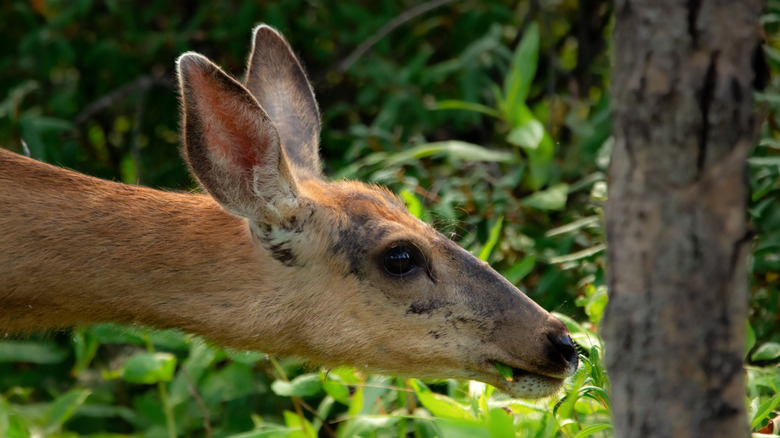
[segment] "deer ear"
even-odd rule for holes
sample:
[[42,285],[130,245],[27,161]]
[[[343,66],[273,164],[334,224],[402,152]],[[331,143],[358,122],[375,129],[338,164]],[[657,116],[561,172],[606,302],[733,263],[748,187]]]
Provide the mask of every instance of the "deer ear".
[[260,25],[254,29],[253,45],[248,62],[245,84],[247,88],[269,115],[277,127],[283,147],[297,176],[301,178],[321,178],[321,165],[318,153],[319,138],[321,125],[319,111],[312,88],[300,64],[285,39],[274,29],[265,25]]
[[182,130],[184,156],[193,173],[208,192],[225,208],[232,213],[271,225],[283,225],[289,217],[293,216],[298,206],[298,195],[297,186],[280,143],[280,139],[275,125],[251,94],[239,83],[230,77],[208,59],[196,53],[186,53],[179,58],[177,63],[183,110]]

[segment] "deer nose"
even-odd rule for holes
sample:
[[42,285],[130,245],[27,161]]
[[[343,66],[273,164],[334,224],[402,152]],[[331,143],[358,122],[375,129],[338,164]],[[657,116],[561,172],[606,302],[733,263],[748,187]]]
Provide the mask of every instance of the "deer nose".
[[578,362],[578,355],[577,350],[571,337],[568,333],[561,336],[559,336],[548,334],[548,338],[554,346],[557,352],[561,354],[566,361],[570,364],[572,369],[576,369]]

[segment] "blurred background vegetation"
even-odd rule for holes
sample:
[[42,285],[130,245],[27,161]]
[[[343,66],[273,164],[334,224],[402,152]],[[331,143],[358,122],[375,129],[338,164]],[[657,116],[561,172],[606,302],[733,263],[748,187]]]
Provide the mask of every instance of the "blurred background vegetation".
[[[255,353],[227,351],[182,333],[103,325],[29,338],[9,337],[0,343],[0,436],[216,436],[268,437],[275,436],[610,436],[608,382],[600,364],[601,344],[596,331],[606,302],[603,214],[611,141],[609,110],[611,2],[600,0],[461,0],[344,2],[323,0],[185,2],[96,0],[9,0],[0,6],[0,146],[102,178],[175,190],[196,189],[178,153],[178,106],[174,60],[185,51],[199,51],[237,77],[242,76],[253,26],[264,22],[282,31],[306,67],[322,110],[321,153],[328,175],[386,184],[402,196],[412,211],[491,264],[548,310],[556,312],[567,322],[583,352],[583,366],[564,394],[536,403],[514,401],[464,382],[427,381],[363,375],[348,369],[320,371],[293,361]],[[751,317],[749,327],[749,402],[754,431],[764,427],[778,404],[780,341],[778,314],[780,258],[780,85],[776,74],[756,96],[763,123],[761,140],[748,166],[753,200],[748,211],[755,234],[751,264]],[[780,2],[769,1],[764,19],[764,54],[771,72],[780,68]]]

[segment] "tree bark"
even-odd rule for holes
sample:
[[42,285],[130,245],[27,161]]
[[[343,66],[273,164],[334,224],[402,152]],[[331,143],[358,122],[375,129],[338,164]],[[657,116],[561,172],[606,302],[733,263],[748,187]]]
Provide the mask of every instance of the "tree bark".
[[615,59],[612,94],[614,144],[610,174],[610,189],[606,212],[610,299],[603,327],[608,367],[612,385],[612,404],[615,432],[618,437],[736,437],[749,435],[744,403],[745,389],[743,366],[745,323],[747,315],[746,254],[748,238],[746,220],[746,159],[756,136],[752,94],[752,57],[758,55],[760,0],[615,0]]

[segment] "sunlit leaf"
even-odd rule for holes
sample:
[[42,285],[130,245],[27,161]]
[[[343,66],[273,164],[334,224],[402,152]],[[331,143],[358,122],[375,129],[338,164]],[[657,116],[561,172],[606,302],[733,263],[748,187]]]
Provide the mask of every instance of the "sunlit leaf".
[[288,382],[281,380],[277,380],[272,383],[271,388],[277,395],[289,397],[292,396],[303,397],[315,395],[321,391],[322,385],[320,377],[318,373],[311,373],[299,376]]
[[289,411],[284,411],[283,414],[286,425],[292,429],[292,431],[288,436],[291,438],[312,438],[317,436],[316,432],[309,421],[307,419]]
[[524,124],[513,129],[510,132],[507,137],[507,141],[517,146],[530,150],[537,149],[542,141],[545,132],[544,127],[538,120],[532,119]]
[[498,242],[500,232],[502,227],[503,221],[503,217],[499,217],[495,224],[491,227],[488,239],[483,247],[480,251],[478,257],[481,261],[487,261],[493,249]]
[[453,159],[458,159],[472,161],[497,162],[510,162],[515,160],[514,154],[508,152],[491,150],[481,146],[461,141],[451,140],[420,145],[403,151],[388,157],[386,161],[386,166],[396,166],[402,163],[412,160],[418,160],[422,158],[434,156],[441,156]]
[[564,183],[560,183],[545,190],[534,193],[528,196],[522,200],[522,203],[527,206],[541,210],[561,210],[565,208],[568,196],[568,185]]
[[440,394],[433,393],[424,385],[415,379],[410,379],[410,383],[422,405],[432,413],[436,417],[452,419],[474,419],[470,413],[470,409],[459,404],[450,398]]
[[350,391],[348,386],[337,376],[325,373],[321,371],[320,376],[323,390],[334,399],[342,404],[349,405]]
[[488,424],[474,420],[457,420],[442,418],[436,418],[434,421],[441,434],[436,436],[450,438],[495,438],[488,427]]
[[166,382],[171,380],[176,367],[176,356],[169,353],[157,352],[159,353],[139,353],[132,356],[126,360],[123,366],[122,378],[128,382],[137,383],[150,384],[160,382]]
[[515,435],[513,417],[502,408],[493,408],[489,410],[488,417],[488,427],[491,437],[496,438],[510,437]]
[[421,218],[423,209],[420,201],[415,194],[408,190],[403,188],[400,193],[401,198],[403,199],[410,213],[417,218]]
[[768,342],[759,346],[755,352],[751,356],[751,361],[756,361],[773,360],[780,357],[780,343],[772,342]]

